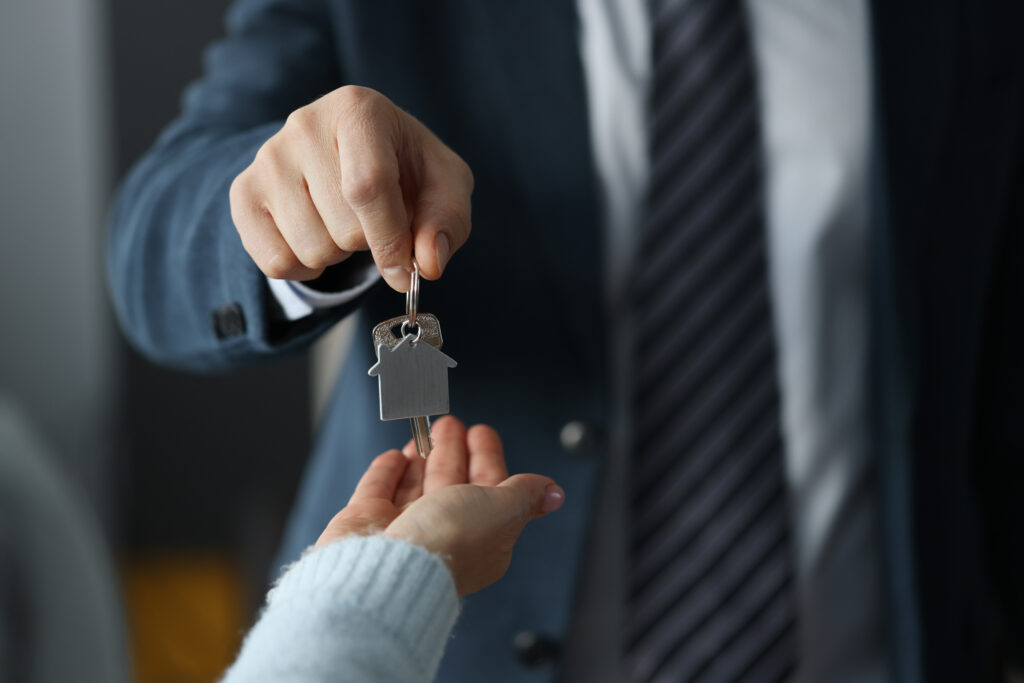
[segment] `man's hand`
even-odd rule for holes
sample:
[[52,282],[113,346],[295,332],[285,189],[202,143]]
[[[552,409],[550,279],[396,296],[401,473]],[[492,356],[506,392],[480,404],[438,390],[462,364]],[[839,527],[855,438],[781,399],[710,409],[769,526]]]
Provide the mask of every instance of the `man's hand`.
[[470,233],[470,196],[474,185],[470,168],[423,125],[378,92],[357,86],[344,86],[291,113],[282,129],[261,147],[252,164],[236,177],[230,189],[231,215],[247,252],[267,277],[307,281],[318,277],[326,267],[341,262],[354,252],[369,249],[385,281],[398,292],[408,290],[413,255],[423,276],[431,280],[441,276],[451,254],[463,245]]
[[319,547],[350,534],[368,534],[383,530],[385,534],[417,544],[441,556],[452,572],[459,596],[475,592],[502,578],[509,565],[513,546],[528,521],[559,508],[564,500],[564,493],[551,479],[531,473],[508,477],[500,439],[492,428],[478,424],[467,431],[461,421],[449,416],[438,421],[432,430],[435,446],[427,461],[422,461],[411,441],[402,452],[393,449],[376,458],[359,483],[348,505],[333,518],[317,542]]

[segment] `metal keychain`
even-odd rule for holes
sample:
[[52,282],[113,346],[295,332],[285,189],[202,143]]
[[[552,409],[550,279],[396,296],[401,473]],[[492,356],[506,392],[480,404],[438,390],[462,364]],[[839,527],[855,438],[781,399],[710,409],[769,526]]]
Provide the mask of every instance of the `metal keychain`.
[[419,454],[425,458],[432,449],[429,416],[449,413],[447,371],[457,365],[455,361],[440,351],[442,339],[439,321],[433,314],[419,312],[419,276],[418,265],[414,260],[410,288],[406,295],[406,314],[381,322],[373,328],[372,337],[378,361],[369,371],[369,375],[379,377],[380,416],[382,420],[410,418],[414,438]]

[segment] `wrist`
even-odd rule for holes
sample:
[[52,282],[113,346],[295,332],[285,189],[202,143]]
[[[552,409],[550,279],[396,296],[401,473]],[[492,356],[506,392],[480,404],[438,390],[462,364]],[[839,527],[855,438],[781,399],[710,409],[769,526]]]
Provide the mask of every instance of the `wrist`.
[[394,521],[381,534],[387,538],[402,541],[413,545],[425,550],[440,559],[454,576],[454,562],[450,544],[444,542],[441,535],[425,529],[421,526],[416,524],[407,524],[399,520]]

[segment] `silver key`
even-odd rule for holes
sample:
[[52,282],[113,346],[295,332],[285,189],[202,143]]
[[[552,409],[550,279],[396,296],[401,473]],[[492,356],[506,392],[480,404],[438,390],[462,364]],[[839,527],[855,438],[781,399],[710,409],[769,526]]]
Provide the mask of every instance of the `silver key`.
[[[371,334],[375,351],[381,344],[392,348],[398,344],[404,336],[401,329],[403,324],[407,324],[407,332],[412,324],[408,315],[403,315],[386,320],[376,325],[373,329]],[[418,313],[416,323],[421,328],[421,340],[439,349],[443,346],[443,341],[439,321],[432,313]]]
[[449,413],[448,379],[447,372],[458,364],[440,350],[443,341],[437,317],[427,313],[418,314],[418,266],[414,265],[411,288],[407,296],[407,314],[381,322],[373,329],[372,336],[378,361],[369,371],[369,375],[378,377],[381,420],[410,419],[415,442],[420,455],[425,458],[432,450],[429,416]]

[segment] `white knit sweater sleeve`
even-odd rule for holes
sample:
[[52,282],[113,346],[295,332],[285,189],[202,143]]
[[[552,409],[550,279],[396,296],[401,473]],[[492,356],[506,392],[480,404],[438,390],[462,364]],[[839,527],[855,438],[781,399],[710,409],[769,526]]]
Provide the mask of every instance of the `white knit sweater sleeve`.
[[225,675],[223,683],[352,681],[367,682],[425,682],[434,680],[447,640],[458,615],[459,604],[452,576],[440,558],[415,545],[381,536],[352,537],[311,552],[291,566],[270,592],[263,613],[245,639],[239,657]]

